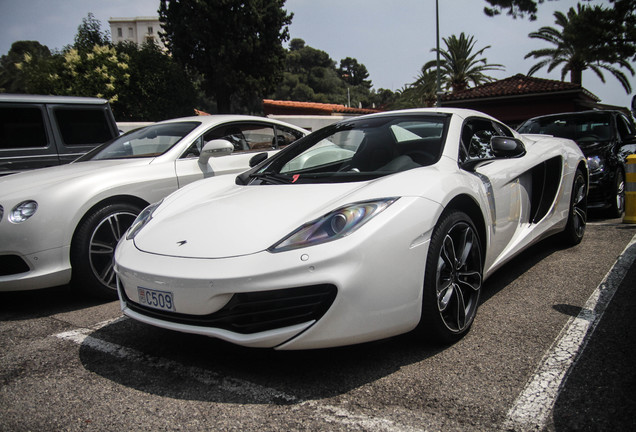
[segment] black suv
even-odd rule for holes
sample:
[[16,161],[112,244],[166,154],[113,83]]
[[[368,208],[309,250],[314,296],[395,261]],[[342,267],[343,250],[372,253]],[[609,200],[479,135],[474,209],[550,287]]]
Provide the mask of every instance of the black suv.
[[0,94],[0,176],[26,170],[69,163],[96,146],[120,135],[108,101],[98,98],[30,95]]
[[620,111],[610,110],[595,110],[542,116],[529,119],[518,128],[518,132],[526,134],[545,134],[572,139],[578,144],[587,158],[590,174],[589,183],[588,208],[606,209],[609,217],[620,217],[624,211],[625,201],[625,157],[636,152],[636,128],[630,118]]

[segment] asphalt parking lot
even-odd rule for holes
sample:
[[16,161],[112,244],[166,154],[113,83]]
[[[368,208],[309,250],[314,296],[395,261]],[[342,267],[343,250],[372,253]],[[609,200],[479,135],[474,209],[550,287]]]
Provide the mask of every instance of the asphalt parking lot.
[[[0,431],[68,430],[73,431],[130,430],[243,430],[266,431],[315,430],[355,431],[636,430],[636,374],[634,370],[636,325],[631,317],[636,303],[635,225],[626,225],[616,221],[592,220],[581,246],[563,249],[555,239],[544,240],[514,259],[488,280],[473,329],[465,339],[449,347],[429,346],[412,334],[353,347],[301,352],[280,352],[237,347],[216,340],[157,329],[121,317],[118,302],[97,302],[73,297],[66,287],[40,291],[0,294]],[[548,368],[555,382],[541,381],[537,391],[532,382],[550,362],[555,351],[557,360],[566,365],[561,379]],[[578,345],[567,338],[571,329],[581,325],[586,329]],[[612,276],[611,270],[623,273],[619,281]],[[562,356],[562,340],[570,344]]]

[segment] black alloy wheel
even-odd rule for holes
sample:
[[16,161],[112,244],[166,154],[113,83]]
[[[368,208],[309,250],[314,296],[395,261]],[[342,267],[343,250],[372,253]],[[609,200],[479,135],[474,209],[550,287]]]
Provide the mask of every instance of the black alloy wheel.
[[454,211],[443,217],[435,229],[431,239],[426,266],[422,313],[420,329],[428,339],[445,344],[452,343],[460,339],[469,331],[477,312],[481,291],[483,266],[480,240],[474,225],[469,217],[464,212]]
[[579,244],[582,240],[585,232],[587,220],[587,182],[582,171],[579,168],[576,172],[573,184],[568,219],[565,229],[563,233],[563,237],[566,243],[572,246]]

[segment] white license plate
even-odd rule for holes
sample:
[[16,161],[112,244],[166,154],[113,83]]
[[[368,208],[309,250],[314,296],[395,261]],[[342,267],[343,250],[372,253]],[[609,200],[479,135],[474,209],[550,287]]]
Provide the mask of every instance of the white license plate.
[[175,311],[173,292],[162,291],[138,287],[139,304],[157,309],[171,311]]

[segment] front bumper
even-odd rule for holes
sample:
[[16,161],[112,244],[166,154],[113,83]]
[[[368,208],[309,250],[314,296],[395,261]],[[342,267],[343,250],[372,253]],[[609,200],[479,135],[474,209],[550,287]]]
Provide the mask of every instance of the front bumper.
[[[420,220],[414,220],[411,206],[425,206],[423,200],[405,198],[393,212],[385,211],[353,235],[325,244],[279,253],[262,252],[238,257],[218,259],[195,259],[154,255],[138,251],[132,241],[122,241],[115,252],[122,312],[134,319],[164,328],[214,337],[245,346],[284,349],[306,349],[355,344],[408,332],[417,326],[420,319],[424,270],[431,229],[441,209],[420,208]],[[155,312],[141,306],[137,287],[171,292],[174,296],[175,313]],[[243,316],[237,321],[224,321],[234,304],[244,305],[245,301],[262,300],[275,307],[258,305],[256,318]],[[289,310],[279,314],[271,311],[287,307],[299,308],[299,315]],[[317,301],[299,302],[289,298],[309,296]],[[272,317],[275,322],[270,325],[262,325]]]
[[4,251],[0,253],[0,291],[12,291],[31,290],[45,288],[67,284],[71,279],[71,267],[69,257],[70,248],[66,246],[26,255]]
[[597,209],[609,208],[616,201],[615,181],[615,173],[608,171],[603,171],[599,173],[591,173],[589,181],[588,203],[588,208]]

